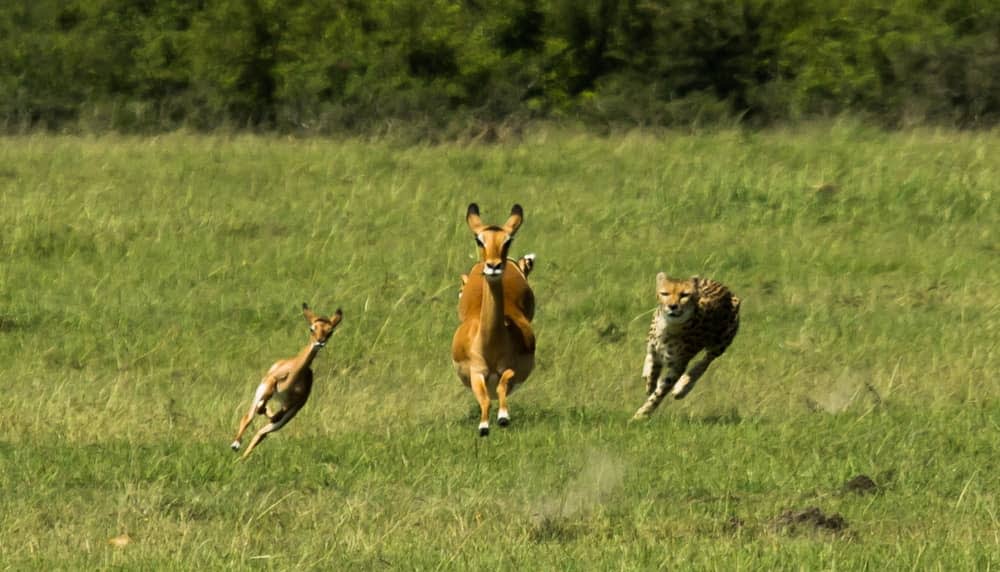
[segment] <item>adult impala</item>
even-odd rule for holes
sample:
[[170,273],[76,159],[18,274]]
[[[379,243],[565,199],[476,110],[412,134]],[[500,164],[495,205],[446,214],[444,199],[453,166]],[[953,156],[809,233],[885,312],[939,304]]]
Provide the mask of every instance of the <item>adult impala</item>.
[[475,238],[479,251],[480,261],[473,266],[463,287],[459,303],[459,316],[461,323],[454,335],[452,345],[452,360],[459,378],[475,395],[481,410],[479,434],[485,437],[489,432],[489,417],[491,398],[499,399],[497,423],[504,427],[511,422],[506,397],[531,374],[534,364],[535,338],[531,325],[535,307],[534,296],[521,266],[508,257],[509,245],[523,221],[523,208],[515,203],[508,219],[502,226],[486,225],[481,220],[478,206],[474,203],[468,206],[466,221]]
[[[233,452],[240,449],[242,436],[257,413],[264,416],[270,421],[256,433],[241,458],[246,459],[255,447],[271,433],[280,429],[294,417],[308,400],[313,382],[312,361],[324,346],[342,319],[342,311],[338,308],[333,316],[328,318],[317,316],[303,302],[302,309],[305,317],[310,326],[310,341],[295,357],[277,361],[271,367],[259,385],[246,415],[241,419],[236,436],[231,446]],[[267,405],[273,397],[281,404],[279,408],[273,410]]]

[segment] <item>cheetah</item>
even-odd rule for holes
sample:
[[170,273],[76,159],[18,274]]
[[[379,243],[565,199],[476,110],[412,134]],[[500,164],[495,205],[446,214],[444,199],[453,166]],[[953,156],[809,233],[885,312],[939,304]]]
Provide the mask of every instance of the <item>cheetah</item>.
[[[647,418],[658,406],[669,390],[676,400],[685,397],[712,362],[724,353],[738,331],[740,299],[735,296],[720,282],[695,276],[687,280],[670,279],[662,272],[656,276],[658,306],[654,314],[647,339],[647,353],[642,373],[648,398],[636,412],[633,419]],[[688,371],[687,367],[692,358],[704,349],[705,356]]]

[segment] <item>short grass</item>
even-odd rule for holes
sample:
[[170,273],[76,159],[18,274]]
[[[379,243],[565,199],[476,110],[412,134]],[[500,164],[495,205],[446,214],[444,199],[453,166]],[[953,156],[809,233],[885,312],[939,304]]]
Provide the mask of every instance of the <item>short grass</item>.
[[[30,136],[0,139],[0,374],[5,382],[0,427],[0,567],[12,569],[499,569],[503,570],[776,569],[1000,569],[1000,297],[1000,134],[921,130],[889,134],[843,123],[791,131],[594,135],[540,128],[516,142],[493,145],[405,146],[384,141],[174,135],[152,138]],[[525,205],[526,219],[512,251],[536,253],[538,367],[511,402],[513,426],[478,439],[474,400],[450,370],[449,343],[456,324],[458,275],[472,265],[476,251],[463,219],[470,201],[478,201],[487,221],[502,221],[514,201]],[[744,299],[741,333],[687,400],[666,403],[648,423],[627,422],[643,397],[639,372],[658,270],[718,278]],[[317,386],[303,413],[241,464],[228,449],[237,420],[267,365],[298,350],[308,339],[300,302],[326,313],[342,306],[346,320],[316,362]],[[844,525],[792,524],[780,515],[815,507]],[[846,481],[863,473],[879,486],[868,495],[845,488]],[[108,543],[126,533],[126,546]]]

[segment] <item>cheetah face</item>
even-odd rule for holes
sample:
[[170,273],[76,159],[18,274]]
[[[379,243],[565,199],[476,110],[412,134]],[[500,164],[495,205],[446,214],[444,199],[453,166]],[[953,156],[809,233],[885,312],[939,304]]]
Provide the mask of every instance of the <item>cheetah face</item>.
[[693,314],[698,302],[698,281],[696,277],[686,280],[677,280],[668,278],[661,272],[657,277],[657,297],[660,311],[665,318],[668,324],[681,324],[687,321]]

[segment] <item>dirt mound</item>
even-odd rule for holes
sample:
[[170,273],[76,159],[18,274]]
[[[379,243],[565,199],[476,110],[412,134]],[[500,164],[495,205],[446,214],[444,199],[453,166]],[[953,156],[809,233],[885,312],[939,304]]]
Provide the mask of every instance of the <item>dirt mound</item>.
[[839,514],[826,515],[817,507],[810,507],[799,511],[789,509],[782,512],[772,523],[775,529],[793,531],[805,528],[810,529],[838,532],[846,530],[848,525],[845,519]]
[[880,488],[873,479],[866,475],[860,474],[848,480],[843,486],[844,492],[862,495],[867,494],[872,494],[878,492]]

